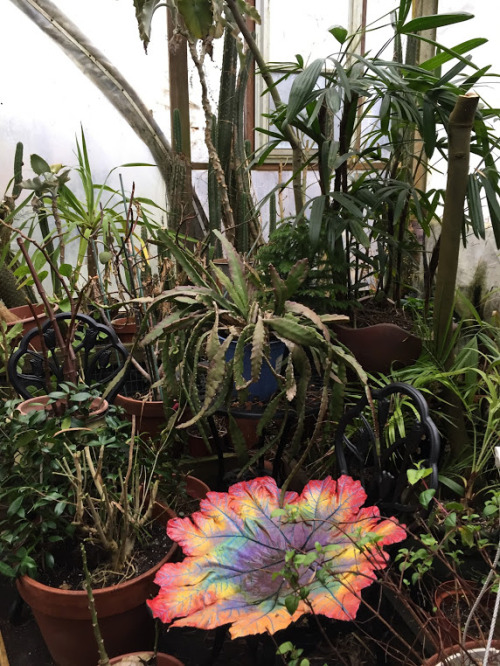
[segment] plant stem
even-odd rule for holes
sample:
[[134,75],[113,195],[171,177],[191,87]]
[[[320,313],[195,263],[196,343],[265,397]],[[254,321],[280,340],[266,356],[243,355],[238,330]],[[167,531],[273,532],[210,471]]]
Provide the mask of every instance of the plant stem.
[[94,598],[91,585],[90,573],[88,567],[86,553],[84,545],[81,543],[81,550],[83,566],[85,577],[85,587],[88,597],[90,614],[91,614],[93,632],[97,643],[99,654],[99,659],[98,666],[109,666],[109,659],[106,652],[101,632],[100,632]]
[[[247,45],[252,53],[259,68],[260,73],[266,84],[277,109],[283,104],[269,69],[249,29],[245,20],[239,11],[235,0],[226,0],[227,4],[242,35]],[[298,140],[292,128],[287,125],[283,130],[288,141],[292,149],[293,187],[295,204],[297,214],[302,210],[304,203],[301,176],[304,165],[304,161],[302,149]]]
[[476,93],[468,93],[457,98],[456,104],[449,118],[449,159],[446,190],[440,242],[440,252],[435,293],[433,330],[435,349],[447,367],[452,359],[451,344],[453,332],[452,323],[460,242],[464,213],[464,205],[468,178],[471,134],[479,98]]

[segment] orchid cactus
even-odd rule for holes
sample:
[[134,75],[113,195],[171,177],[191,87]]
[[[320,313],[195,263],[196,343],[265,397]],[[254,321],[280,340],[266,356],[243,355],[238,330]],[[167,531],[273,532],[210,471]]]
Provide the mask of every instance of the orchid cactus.
[[[200,510],[190,517],[170,519],[167,529],[168,536],[180,544],[186,557],[181,562],[165,564],[159,571],[155,581],[161,588],[157,596],[148,602],[154,616],[173,626],[190,626],[207,629],[231,623],[231,637],[281,630],[307,613],[313,612],[341,620],[351,620],[356,616],[360,603],[360,591],[375,581],[375,573],[386,566],[389,557],[382,547],[405,539],[406,531],[394,518],[382,519],[376,506],[362,508],[367,496],[360,483],[347,476],[342,476],[336,481],[329,477],[308,482],[300,495],[295,492],[286,492],[280,503],[280,491],[271,476],[235,483],[227,492],[209,492],[200,505]],[[296,584],[308,594],[301,596],[292,613],[285,601],[296,589],[284,572],[289,552],[298,553]]]

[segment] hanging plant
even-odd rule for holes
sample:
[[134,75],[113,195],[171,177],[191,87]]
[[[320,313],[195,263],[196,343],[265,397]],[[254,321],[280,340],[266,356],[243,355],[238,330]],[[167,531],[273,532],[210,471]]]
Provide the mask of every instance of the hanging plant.
[[200,506],[200,511],[189,517],[169,520],[167,534],[181,546],[186,557],[182,562],[164,565],[154,581],[161,587],[158,597],[148,602],[155,617],[174,626],[189,626],[210,629],[230,623],[231,638],[266,632],[275,633],[308,613],[322,614],[334,619],[351,620],[356,616],[360,603],[360,591],[375,581],[375,572],[385,568],[389,557],[382,547],[405,539],[407,531],[393,518],[381,519],[377,507],[361,508],[367,497],[360,483],[344,475],[337,482],[330,477],[309,482],[301,493],[286,492],[280,503],[280,491],[272,478],[264,477],[238,483],[230,487],[227,493],[210,492]]

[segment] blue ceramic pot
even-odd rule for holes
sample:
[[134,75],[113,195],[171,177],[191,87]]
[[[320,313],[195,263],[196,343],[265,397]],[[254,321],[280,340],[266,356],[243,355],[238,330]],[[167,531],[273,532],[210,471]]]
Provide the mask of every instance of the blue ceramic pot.
[[[248,394],[251,399],[255,398],[266,402],[276,391],[278,387],[278,383],[268,364],[264,361],[262,364],[258,381],[251,383],[248,388]],[[285,344],[279,340],[274,340],[270,342],[270,353],[269,360],[273,368],[279,371],[282,361],[285,356],[287,349]],[[243,369],[243,375],[246,380],[251,379],[251,345],[246,345],[244,349]],[[230,344],[225,356],[227,363],[233,359],[236,347],[237,341],[232,341]],[[222,342],[224,338],[220,338]]]

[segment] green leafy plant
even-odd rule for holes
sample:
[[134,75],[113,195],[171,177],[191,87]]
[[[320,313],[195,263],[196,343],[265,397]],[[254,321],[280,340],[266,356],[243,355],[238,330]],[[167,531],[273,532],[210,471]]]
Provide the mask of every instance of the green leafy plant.
[[[148,210],[159,208],[151,201],[132,195],[127,197],[122,189],[113,188],[107,183],[118,168],[149,165],[127,164],[111,170],[103,184],[94,181],[85,135],[82,128],[80,139],[76,142],[77,166],[72,168],[58,164],[50,165],[40,155],[31,155],[30,164],[35,176],[19,182],[19,190],[30,192],[17,207],[12,209],[2,222],[10,242],[18,236],[23,239],[41,282],[48,278],[54,298],[59,301],[62,310],[69,309],[72,300],[85,291],[86,300],[108,307],[118,300],[128,300],[131,296],[122,286],[122,279],[116,277],[115,265],[121,254],[121,270],[127,272],[130,266],[126,259],[126,252],[131,252],[130,246],[141,248],[138,256],[143,260],[142,250],[145,246],[142,236],[146,235],[153,241],[158,226]],[[15,273],[20,285],[33,286],[33,276],[19,252],[16,256],[18,263]],[[19,214],[30,205],[34,214],[18,223]],[[73,189],[69,184],[74,173],[78,178],[78,182]],[[132,221],[130,211],[132,206],[139,212]],[[78,186],[83,192],[83,199],[74,193]],[[66,290],[61,283],[61,278],[66,279]],[[137,262],[137,258],[132,255],[131,263]],[[125,283],[130,285],[130,279],[125,278]]]
[[[338,381],[335,373],[338,365],[349,365],[364,383],[365,374],[355,360],[339,346],[332,342],[329,330],[314,311],[290,299],[303,281],[307,271],[307,261],[298,261],[283,280],[273,267],[269,267],[271,286],[264,283],[259,272],[246,262],[220,233],[214,231],[229,262],[229,278],[213,262],[204,268],[186,248],[178,246],[169,234],[160,237],[185,274],[187,284],[167,291],[154,300],[150,307],[167,306],[168,314],[143,338],[146,344],[161,338],[164,342],[163,366],[165,374],[164,389],[189,407],[193,416],[177,426],[186,429],[203,417],[212,414],[221,407],[228,408],[235,400],[234,389],[238,392],[237,401],[244,402],[253,382],[259,379],[263,366],[269,367],[276,381],[276,392],[265,400],[265,408],[259,425],[260,429],[272,419],[281,405],[293,409],[298,418],[290,448],[295,451],[301,442],[307,404],[307,392],[314,374],[320,378],[321,403],[317,420],[318,430],[325,418],[329,404],[329,388]],[[269,348],[274,339],[281,341],[287,353],[280,370],[271,365]],[[250,373],[244,373],[244,357],[250,354]],[[228,358],[227,352],[234,340],[235,346],[233,359]]]
[[[262,158],[274,147],[287,140],[290,126],[302,140],[302,169],[316,168],[320,192],[297,209],[296,225],[307,223],[312,251],[320,250],[336,271],[336,283],[343,286],[337,295],[349,299],[355,298],[373,288],[399,302],[410,280],[408,268],[420,257],[422,248],[411,227],[417,225],[427,236],[444,198],[444,190],[426,190],[421,185],[433,168],[433,159],[449,159],[449,116],[456,103],[489,73],[489,68],[479,69],[467,54],[485,42],[482,38],[468,40],[452,49],[431,42],[439,53],[418,65],[415,55],[420,40],[428,41],[418,31],[468,20],[472,15],[461,13],[409,19],[411,3],[401,2],[392,16],[394,60],[387,60],[379,53],[360,55],[353,46],[359,36],[337,30],[332,33],[340,44],[338,52],[307,64],[301,55],[293,62],[272,64],[276,81],[293,78],[288,101],[277,106],[271,115],[272,129],[268,131],[269,145]],[[490,121],[498,114],[485,101],[474,117],[471,150],[481,164],[468,178],[467,211],[460,210],[458,227],[462,229],[464,240],[468,229],[479,237],[485,237],[481,197],[485,197],[492,212],[498,209],[498,172],[491,154],[498,141]],[[431,284],[437,263],[437,248],[427,270],[427,284]],[[497,242],[500,237],[497,213],[491,212]],[[408,39],[407,57],[402,58],[402,39]],[[451,65],[447,73],[441,74],[440,66]]]
[[97,552],[102,552],[101,559],[108,568],[115,571],[123,570],[132,553],[136,540],[143,539],[148,532],[152,508],[162,479],[164,492],[172,473],[168,463],[158,463],[160,454],[135,438],[131,425],[113,408],[95,423],[87,418],[90,402],[95,396],[83,388],[68,387],[51,395],[52,405],[68,393],[72,399],[62,418],[45,411],[34,411],[24,416],[17,409],[17,401],[7,402],[2,410],[0,428],[5,453],[0,464],[0,502],[5,509],[0,517],[0,574],[11,577],[26,574],[37,577],[43,570],[55,567],[67,551],[83,540]]

